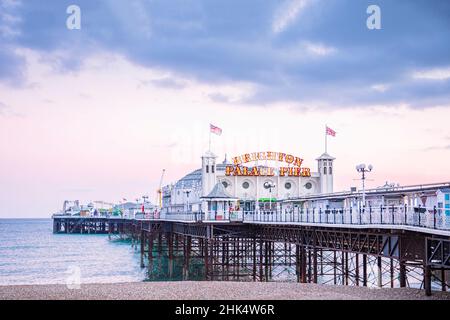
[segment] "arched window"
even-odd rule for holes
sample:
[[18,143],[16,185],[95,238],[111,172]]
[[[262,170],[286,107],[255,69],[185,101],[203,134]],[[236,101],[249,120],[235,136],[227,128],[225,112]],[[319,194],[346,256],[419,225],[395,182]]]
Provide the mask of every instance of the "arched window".
[[209,173],[209,165],[206,165],[206,173]]
[[211,167],[212,169],[212,173],[215,173],[215,165],[212,165]]
[[324,167],[324,173],[326,176],[327,172],[327,167]]
[[332,172],[332,167],[330,165],[329,169],[329,173],[331,176]]

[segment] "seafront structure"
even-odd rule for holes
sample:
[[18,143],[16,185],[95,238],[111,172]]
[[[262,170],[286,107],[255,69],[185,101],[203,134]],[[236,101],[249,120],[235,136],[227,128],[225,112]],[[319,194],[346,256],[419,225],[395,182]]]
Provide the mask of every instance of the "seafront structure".
[[429,295],[432,290],[447,290],[450,282],[450,183],[443,183],[402,187],[387,185],[380,188],[361,191],[333,192],[334,158],[325,153],[317,159],[317,172],[304,168],[302,159],[288,154],[271,152],[247,154],[216,165],[216,155],[208,151],[202,156],[202,168],[192,172],[176,183],[163,188],[163,206],[159,212],[135,218],[54,216],[54,232],[79,233],[99,232],[112,234],[117,233],[131,238],[133,246],[140,247],[142,267],[148,266],[152,274],[164,272],[169,279],[173,276],[175,265],[182,265],[182,278],[216,280],[266,281],[289,280],[304,282],[385,287],[401,287],[410,286],[424,288]]
[[217,156],[208,150],[201,158],[202,162],[201,168],[190,173],[174,184],[163,187],[163,213],[201,212],[216,213],[216,219],[228,214],[221,208],[217,208],[215,201],[207,201],[205,197],[220,183],[223,187],[226,195],[237,200],[234,206],[226,207],[232,211],[254,211],[275,210],[282,200],[293,199],[316,194],[325,194],[333,192],[333,164],[334,158],[326,153],[322,154],[317,160],[318,168],[317,172],[311,172],[311,169],[303,166],[304,159],[288,153],[265,151],[267,152],[255,152],[232,158],[231,162],[226,159],[221,163],[216,163]]

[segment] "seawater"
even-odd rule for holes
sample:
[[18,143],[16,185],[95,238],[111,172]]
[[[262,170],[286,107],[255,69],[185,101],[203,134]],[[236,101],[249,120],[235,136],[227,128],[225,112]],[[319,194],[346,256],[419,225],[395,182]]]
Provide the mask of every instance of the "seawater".
[[148,280],[148,269],[140,269],[140,257],[139,252],[132,248],[130,241],[118,240],[109,240],[107,235],[82,235],[52,234],[52,219],[0,219],[0,285],[62,284],[67,283],[68,277],[73,276],[75,270],[80,276],[81,283],[104,283],[137,282]]

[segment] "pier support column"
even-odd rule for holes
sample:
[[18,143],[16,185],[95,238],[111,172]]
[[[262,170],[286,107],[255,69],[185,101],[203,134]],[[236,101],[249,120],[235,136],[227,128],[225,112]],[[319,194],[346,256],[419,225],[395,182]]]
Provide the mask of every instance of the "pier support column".
[[404,261],[400,261],[399,276],[400,287],[402,288],[406,287],[406,266]]
[[168,266],[169,278],[171,281],[173,274],[173,242],[172,233],[168,232],[166,235],[168,246]]
[[367,287],[367,255],[365,254],[363,254],[363,286]]
[[394,288],[394,261],[391,257],[390,262],[390,282],[391,288]]
[[446,271],[445,269],[441,269],[441,287],[443,292],[446,292],[447,290],[447,284],[446,275]]
[[265,269],[265,281],[268,282],[269,280],[269,250],[270,242],[266,241],[265,244],[264,265]]
[[259,270],[260,282],[264,281],[263,280],[263,243],[262,239],[260,239],[259,244]]
[[252,254],[253,261],[253,281],[256,281],[257,269],[257,246],[256,237],[254,237],[252,243],[253,256]]
[[307,256],[306,258],[307,253],[305,248],[302,244],[300,247],[300,251],[301,269],[301,283],[307,283]]
[[338,284],[337,283],[337,254],[336,250],[333,250],[333,269],[334,281],[334,285]]
[[382,280],[382,259],[381,257],[377,257],[377,269],[378,273],[377,277],[378,287],[381,288],[382,288],[383,285]]
[[313,252],[313,283],[317,283],[318,281],[318,256],[317,249],[318,248],[314,247]]
[[148,239],[147,244],[148,242],[148,251],[147,249],[148,255],[148,269],[150,274],[152,274],[153,268],[153,249],[154,235],[153,233],[149,233],[147,237]]
[[208,244],[208,239],[204,239],[204,247],[203,245],[204,254],[205,272],[205,279],[208,280],[209,270],[209,265]]
[[355,255],[355,280],[356,286],[359,286],[359,255],[357,252]]
[[424,285],[425,293],[427,296],[431,296],[432,292],[431,285],[431,280],[432,276],[431,267],[426,265],[424,267]]
[[300,245],[296,244],[295,248],[296,248],[295,252],[296,264],[296,270],[297,282],[301,282],[301,258]]
[[140,256],[141,264],[140,262],[141,268],[143,268],[145,267],[144,260],[145,242],[145,234],[144,230],[141,230],[140,245]]
[[312,255],[311,250],[309,247],[307,251],[308,261],[308,267],[308,283],[311,283],[312,281]]
[[348,252],[345,252],[345,285],[349,285],[349,265]]
[[184,254],[183,273],[183,278],[184,280],[188,280],[189,278],[189,269],[191,250],[191,237],[189,236],[185,236],[184,243],[184,251],[183,249]]

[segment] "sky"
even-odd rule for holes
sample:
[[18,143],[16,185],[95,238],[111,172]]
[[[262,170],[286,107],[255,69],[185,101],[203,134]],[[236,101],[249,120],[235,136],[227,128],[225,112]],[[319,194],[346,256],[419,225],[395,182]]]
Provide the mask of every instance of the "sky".
[[[209,123],[224,129],[221,137],[213,136],[212,149],[218,156],[218,161],[248,152],[279,151],[302,157],[306,166],[316,170],[315,159],[324,152],[325,124],[335,130],[337,135],[328,139],[328,152],[335,157],[335,192],[361,185],[355,167],[359,163],[373,164],[374,169],[369,176],[368,187],[378,187],[386,182],[407,185],[450,181],[450,23],[450,2],[445,0],[169,0],[44,0],[0,0],[0,217],[48,217],[61,208],[64,200],[120,202],[123,198],[133,201],[147,194],[154,203],[162,171],[166,169],[164,184],[173,182],[200,166],[202,153],[208,149]],[[381,13],[381,29],[372,30],[367,27],[368,5],[378,5]],[[81,9],[81,29],[69,30],[65,24],[70,15],[66,11],[71,4]]]

